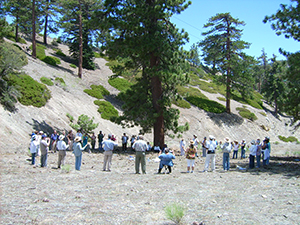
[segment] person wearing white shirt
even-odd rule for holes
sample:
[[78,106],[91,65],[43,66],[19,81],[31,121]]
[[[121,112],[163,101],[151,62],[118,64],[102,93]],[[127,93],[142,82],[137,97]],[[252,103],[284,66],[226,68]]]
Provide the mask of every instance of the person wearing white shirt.
[[181,155],[182,157],[185,153],[185,149],[186,143],[184,139],[182,137],[182,140],[180,142],[180,147]]
[[[114,148],[118,146],[119,145],[115,142],[111,140],[112,136],[111,134],[108,134],[108,139],[102,142],[103,147],[104,151],[104,158],[103,171],[111,171],[111,166],[112,156]],[[107,164],[107,168],[106,166]]]
[[35,159],[37,152],[38,141],[37,140],[37,135],[33,135],[31,139],[30,147],[30,151],[32,158],[31,164],[34,165],[35,165]]
[[249,168],[252,169],[254,168],[255,164],[254,162],[257,150],[257,146],[255,144],[255,140],[252,140],[251,143],[251,145],[249,149],[250,153],[249,158]]
[[62,163],[63,166],[65,162],[66,152],[66,151],[69,145],[66,145],[65,141],[64,140],[65,136],[64,135],[60,135],[59,137],[59,141],[57,143],[57,148],[59,152],[58,157],[58,167],[59,169]]
[[206,148],[208,149],[206,157],[205,164],[204,172],[207,172],[208,170],[209,164],[211,161],[211,169],[213,173],[215,169],[215,156],[216,146],[216,142],[212,140],[215,138],[211,135],[209,137],[209,141],[206,141]]
[[146,157],[145,153],[147,149],[147,144],[144,140],[143,136],[139,135],[137,141],[135,141],[132,147],[135,151],[136,152],[135,163],[135,168],[136,174],[139,174],[139,165],[141,164],[142,173],[145,174],[146,174]]

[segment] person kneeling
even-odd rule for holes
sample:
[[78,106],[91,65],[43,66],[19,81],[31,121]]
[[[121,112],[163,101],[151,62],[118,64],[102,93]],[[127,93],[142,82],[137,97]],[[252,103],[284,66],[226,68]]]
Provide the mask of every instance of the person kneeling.
[[161,173],[162,168],[165,166],[167,166],[169,171],[168,173],[171,173],[172,172],[171,168],[173,165],[172,159],[175,159],[175,156],[171,153],[170,153],[168,148],[165,148],[165,149],[164,153],[162,153],[158,156],[161,161],[160,162],[158,173]]

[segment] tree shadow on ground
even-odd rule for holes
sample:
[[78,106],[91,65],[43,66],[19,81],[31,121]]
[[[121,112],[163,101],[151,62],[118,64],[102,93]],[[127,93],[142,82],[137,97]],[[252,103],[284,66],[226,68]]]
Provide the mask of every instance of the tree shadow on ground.
[[207,116],[209,116],[212,121],[219,126],[222,126],[224,124],[230,127],[232,126],[241,125],[243,123],[244,119],[240,116],[230,113],[232,114],[224,113],[219,114],[208,112],[207,111]]
[[[270,157],[270,161],[269,165],[265,166],[264,167],[261,160],[261,167],[259,168],[249,169],[249,162],[234,162],[230,161],[230,169],[232,170],[236,169],[236,171],[238,171],[242,173],[250,173],[253,175],[259,175],[262,173],[267,173],[271,175],[274,174],[281,174],[287,178],[295,177],[299,177],[300,175],[300,157],[296,157],[290,156],[292,157],[284,156],[272,156],[274,157]],[[256,165],[256,160],[255,162],[255,167]]]
[[48,138],[52,134],[54,130],[61,131],[63,131],[57,127],[54,126],[54,127],[48,124],[44,121],[40,122],[35,119],[32,118],[32,122],[26,121],[26,123],[30,125],[31,126],[32,126],[33,131],[42,131],[46,134],[47,134]]

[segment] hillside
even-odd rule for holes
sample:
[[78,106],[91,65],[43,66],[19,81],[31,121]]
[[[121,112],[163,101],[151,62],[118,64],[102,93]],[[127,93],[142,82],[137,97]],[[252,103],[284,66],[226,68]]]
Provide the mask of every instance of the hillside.
[[[130,136],[139,132],[139,128],[125,129],[107,120],[102,119],[97,111],[97,106],[92,102],[96,99],[83,92],[84,89],[89,88],[91,84],[102,85],[112,94],[106,100],[110,101],[121,113],[119,105],[115,101],[113,96],[117,94],[118,90],[108,84],[108,78],[112,75],[112,71],[105,65],[106,61],[101,58],[96,58],[95,61],[98,69],[94,71],[84,70],[82,79],[77,78],[77,69],[70,67],[70,63],[61,58],[62,63],[57,67],[51,66],[37,59],[35,60],[28,55],[28,64],[22,70],[39,82],[41,77],[46,77],[54,80],[57,77],[63,78],[67,87],[62,87],[58,85],[48,86],[52,96],[46,106],[39,108],[17,104],[18,111],[14,114],[4,110],[2,106],[0,107],[1,123],[0,122],[1,137],[0,144],[1,148],[1,152],[12,152],[27,151],[27,147],[29,142],[29,134],[34,130],[42,130],[50,134],[53,129],[62,130],[70,130],[69,120],[66,114],[70,113],[76,120],[80,114],[85,114],[90,117],[94,117],[94,122],[99,123],[98,127],[95,131],[96,135],[101,130],[106,134],[111,133],[115,134],[120,142],[120,138],[124,132]],[[197,134],[199,139],[211,134],[215,136],[217,140],[222,140],[227,136],[234,140],[242,140],[244,137],[248,142],[253,139],[260,137],[270,136],[272,142],[279,142],[271,148],[281,153],[282,147],[288,145],[290,150],[297,150],[298,146],[294,143],[285,144],[278,139],[278,134],[286,137],[291,136],[300,137],[300,131],[290,126],[290,118],[284,116],[274,117],[272,113],[272,108],[264,103],[265,110],[260,110],[247,105],[246,107],[258,117],[255,122],[241,118],[236,110],[237,107],[243,107],[244,104],[231,100],[232,115],[229,115],[225,113],[219,114],[208,113],[203,110],[193,106],[189,109],[184,109],[180,108],[181,115],[179,120],[180,124],[189,123],[191,129],[182,135],[186,140],[192,138],[193,134]],[[179,139],[173,139],[167,136],[165,141],[169,146],[178,148]],[[212,94],[207,92],[201,91],[210,99],[218,102],[224,105],[226,103],[217,99],[220,94]],[[60,44],[54,48],[59,48],[68,56],[68,46]],[[51,45],[46,49],[46,55],[54,55]],[[28,42],[27,44],[18,44],[24,49],[32,43]],[[153,138],[151,134],[147,134],[146,139],[151,142]],[[267,116],[262,115],[263,111]],[[51,38],[47,43],[51,43]],[[263,129],[263,127],[267,128],[270,130]]]

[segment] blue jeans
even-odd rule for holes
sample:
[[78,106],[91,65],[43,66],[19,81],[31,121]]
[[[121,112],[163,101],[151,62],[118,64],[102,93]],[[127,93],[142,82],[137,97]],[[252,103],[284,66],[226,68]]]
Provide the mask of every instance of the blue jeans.
[[30,164],[35,165],[35,161],[36,153],[31,153],[32,159],[32,163]]
[[230,166],[230,162],[229,159],[230,161],[230,157],[229,153],[223,153],[223,169],[225,170],[229,170]]
[[256,157],[257,167],[258,169],[260,167],[260,163],[261,155],[257,155]]
[[245,149],[241,149],[241,159],[244,158],[245,158]]
[[75,168],[76,170],[80,170],[82,158],[82,154],[79,156],[75,156]]
[[[233,159],[236,158],[237,158],[238,151],[233,151]],[[235,158],[235,156],[236,156],[236,157]]]

